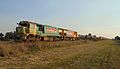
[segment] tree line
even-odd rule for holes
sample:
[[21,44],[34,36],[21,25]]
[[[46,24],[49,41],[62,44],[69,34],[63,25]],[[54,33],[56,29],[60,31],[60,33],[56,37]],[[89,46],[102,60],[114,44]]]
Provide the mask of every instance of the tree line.
[[120,36],[116,36],[115,39],[116,40],[120,40]]
[[8,41],[17,39],[21,39],[20,38],[16,33],[17,32],[8,32],[4,34],[2,33],[0,33],[0,41]]
[[[5,32],[5,36],[3,33],[0,33],[0,41],[5,41],[16,40],[20,40],[20,36],[17,35],[16,32],[7,32],[6,34]],[[79,40],[80,39],[82,39],[87,40],[85,39],[89,40],[87,39],[91,40],[95,40],[94,41],[103,39],[107,39],[108,38],[100,37],[99,35],[99,37],[90,33],[86,35],[78,35]],[[120,37],[118,36],[116,36],[115,39],[120,39]]]

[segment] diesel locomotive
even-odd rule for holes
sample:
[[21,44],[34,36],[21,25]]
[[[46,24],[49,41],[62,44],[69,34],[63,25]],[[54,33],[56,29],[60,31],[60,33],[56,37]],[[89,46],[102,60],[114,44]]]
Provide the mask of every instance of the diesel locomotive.
[[62,28],[58,28],[53,26],[40,24],[34,22],[26,21],[20,21],[18,24],[17,22],[18,26],[16,27],[16,31],[17,35],[19,35],[22,41],[23,40],[42,40],[40,41],[44,40],[48,40],[52,41],[57,40],[77,40],[78,34],[76,31],[74,31]]

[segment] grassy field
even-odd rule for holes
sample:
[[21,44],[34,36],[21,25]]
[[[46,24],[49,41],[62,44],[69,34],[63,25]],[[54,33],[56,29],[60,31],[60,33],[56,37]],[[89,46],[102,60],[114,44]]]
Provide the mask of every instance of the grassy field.
[[[5,46],[5,48],[2,47],[3,44],[5,44],[7,43],[2,42],[2,44],[0,47],[1,50],[5,52],[2,54],[6,55],[4,57],[0,57],[0,68],[2,69],[6,69],[6,68],[10,69],[14,68],[15,69],[20,69],[18,68],[25,69],[120,69],[120,43],[119,41],[111,40],[105,40],[103,41],[99,41],[95,42],[89,41],[86,43],[82,41],[81,42],[79,41],[59,42],[52,42],[54,43],[47,42],[47,43],[45,42],[33,44],[27,44],[27,45],[22,43],[22,46],[21,44],[7,44],[8,46]],[[32,47],[34,45],[35,45],[37,44],[38,51],[36,48]],[[9,46],[9,48],[7,50],[6,48]],[[26,47],[24,46],[32,46],[30,47]],[[12,50],[12,55],[14,56],[11,56],[11,52]],[[19,48],[21,49],[19,51],[18,47]],[[12,47],[11,45],[12,45],[14,46]],[[27,51],[29,52],[24,52]],[[19,45],[19,47],[17,46]],[[43,46],[45,47],[42,47]],[[22,50],[24,51],[21,51]]]

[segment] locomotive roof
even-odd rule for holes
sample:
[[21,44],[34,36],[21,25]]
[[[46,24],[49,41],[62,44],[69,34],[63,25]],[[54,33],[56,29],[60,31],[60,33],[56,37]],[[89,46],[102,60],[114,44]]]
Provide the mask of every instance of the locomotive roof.
[[[72,31],[73,30],[71,30],[67,29],[63,28],[57,28],[60,29],[68,31]],[[73,32],[77,32],[75,31],[73,31]]]
[[22,24],[24,22],[25,23],[29,23],[34,24],[41,25],[43,24],[39,24],[35,22],[27,21],[21,21],[18,23]]
[[[27,21],[21,21],[18,23],[22,24],[24,22],[25,23],[29,23],[38,25],[42,25],[43,24],[39,24],[35,22]],[[68,29],[63,28],[59,28],[57,29],[62,29],[68,31],[73,31]],[[52,26],[50,25],[45,25],[48,26]],[[53,25],[52,27],[54,27]],[[74,32],[76,32],[75,30]],[[56,26],[56,28],[57,28],[57,27]]]

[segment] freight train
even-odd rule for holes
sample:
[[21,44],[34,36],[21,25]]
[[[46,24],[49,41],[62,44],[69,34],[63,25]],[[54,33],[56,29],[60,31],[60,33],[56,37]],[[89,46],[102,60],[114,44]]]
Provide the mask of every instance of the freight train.
[[74,31],[62,28],[58,28],[53,26],[40,24],[34,22],[26,21],[20,21],[18,24],[17,22],[18,26],[16,27],[16,31],[17,35],[19,35],[22,41],[23,40],[41,40],[39,41],[48,40],[52,41],[57,40],[77,40],[78,34],[76,31]]

